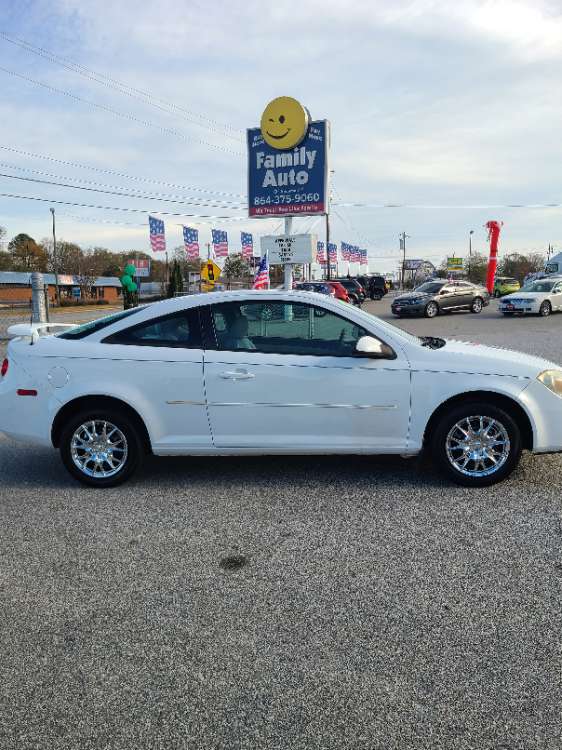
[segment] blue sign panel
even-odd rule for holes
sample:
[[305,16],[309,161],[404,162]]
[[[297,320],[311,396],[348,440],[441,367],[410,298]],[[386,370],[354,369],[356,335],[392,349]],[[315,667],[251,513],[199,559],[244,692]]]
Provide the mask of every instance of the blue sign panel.
[[296,147],[288,150],[275,149],[266,143],[259,128],[248,129],[248,154],[249,160],[248,177],[248,191],[249,217],[258,217],[325,214],[329,211],[327,189],[329,125],[327,121],[313,121],[310,125],[304,140]]

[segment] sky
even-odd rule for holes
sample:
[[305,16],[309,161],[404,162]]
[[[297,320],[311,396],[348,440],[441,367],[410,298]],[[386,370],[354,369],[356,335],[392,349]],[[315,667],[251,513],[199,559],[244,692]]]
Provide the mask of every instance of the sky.
[[[50,206],[56,207],[57,237],[88,247],[103,246],[115,250],[148,250],[147,214],[165,212],[167,239],[170,249],[181,244],[181,224],[199,227],[202,243],[209,241],[211,227],[228,230],[232,251],[240,248],[240,231],[261,235],[281,231],[280,220],[247,219],[245,129],[257,126],[266,103],[278,95],[294,96],[308,108],[313,119],[329,119],[332,135],[330,166],[333,171],[331,238],[368,248],[371,270],[395,271],[399,262],[399,233],[407,232],[407,258],[428,258],[437,265],[447,255],[467,256],[471,229],[474,250],[486,252],[486,220],[503,220],[499,252],[545,251],[549,243],[562,250],[562,208],[542,206],[561,202],[562,42],[562,5],[549,1],[379,0],[277,2],[268,7],[256,0],[241,2],[174,0],[145,3],[129,0],[0,0],[0,119],[0,223],[11,237],[23,231],[40,240],[51,232]],[[323,240],[324,218],[308,217],[294,220],[293,231],[316,233]],[[28,180],[66,183],[63,187]]]

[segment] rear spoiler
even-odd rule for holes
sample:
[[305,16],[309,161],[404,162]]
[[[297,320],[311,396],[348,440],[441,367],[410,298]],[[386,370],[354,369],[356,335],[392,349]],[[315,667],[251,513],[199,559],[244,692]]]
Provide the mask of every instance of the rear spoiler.
[[30,345],[34,345],[39,340],[41,331],[46,331],[53,328],[74,328],[79,324],[49,323],[44,323],[18,324],[9,327],[7,331],[8,336],[13,337],[30,338]]

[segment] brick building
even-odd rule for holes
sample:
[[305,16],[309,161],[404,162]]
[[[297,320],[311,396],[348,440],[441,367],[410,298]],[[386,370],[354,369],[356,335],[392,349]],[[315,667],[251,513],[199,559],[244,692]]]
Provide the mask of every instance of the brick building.
[[[21,272],[0,272],[0,305],[31,302],[31,273]],[[110,303],[117,302],[121,295],[121,283],[117,277],[97,277],[91,289],[91,295],[87,298],[92,300],[105,299]],[[76,298],[83,295],[77,277],[59,274],[58,279],[61,298]],[[44,281],[48,286],[49,299],[51,303],[55,303],[55,274],[43,274]]]

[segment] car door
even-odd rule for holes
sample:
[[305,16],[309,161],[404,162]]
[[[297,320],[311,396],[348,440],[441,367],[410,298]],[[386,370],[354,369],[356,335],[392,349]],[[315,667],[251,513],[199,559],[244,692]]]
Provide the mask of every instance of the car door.
[[209,417],[215,446],[219,449],[246,449],[250,452],[401,452],[407,447],[410,401],[410,367],[403,352],[398,350],[394,359],[367,359],[354,356],[356,341],[370,332],[344,315],[313,303],[254,299],[216,304],[207,309],[214,344],[206,346],[204,368]]
[[562,310],[562,282],[557,282],[554,286],[551,293],[550,298],[553,310]]
[[438,303],[441,309],[446,310],[456,307],[457,303],[456,289],[454,284],[450,283],[442,287],[438,295]]
[[212,443],[206,408],[203,381],[203,355],[198,308],[191,308],[149,320],[119,331],[103,339],[90,365],[93,377],[103,383],[110,372],[110,381],[131,395],[132,407],[138,406],[146,420],[154,452],[162,454],[180,453],[194,449],[208,450]]
[[458,281],[460,282],[455,282],[455,294],[456,300],[455,307],[469,308],[471,305],[475,295],[475,288],[473,285],[466,282]]

